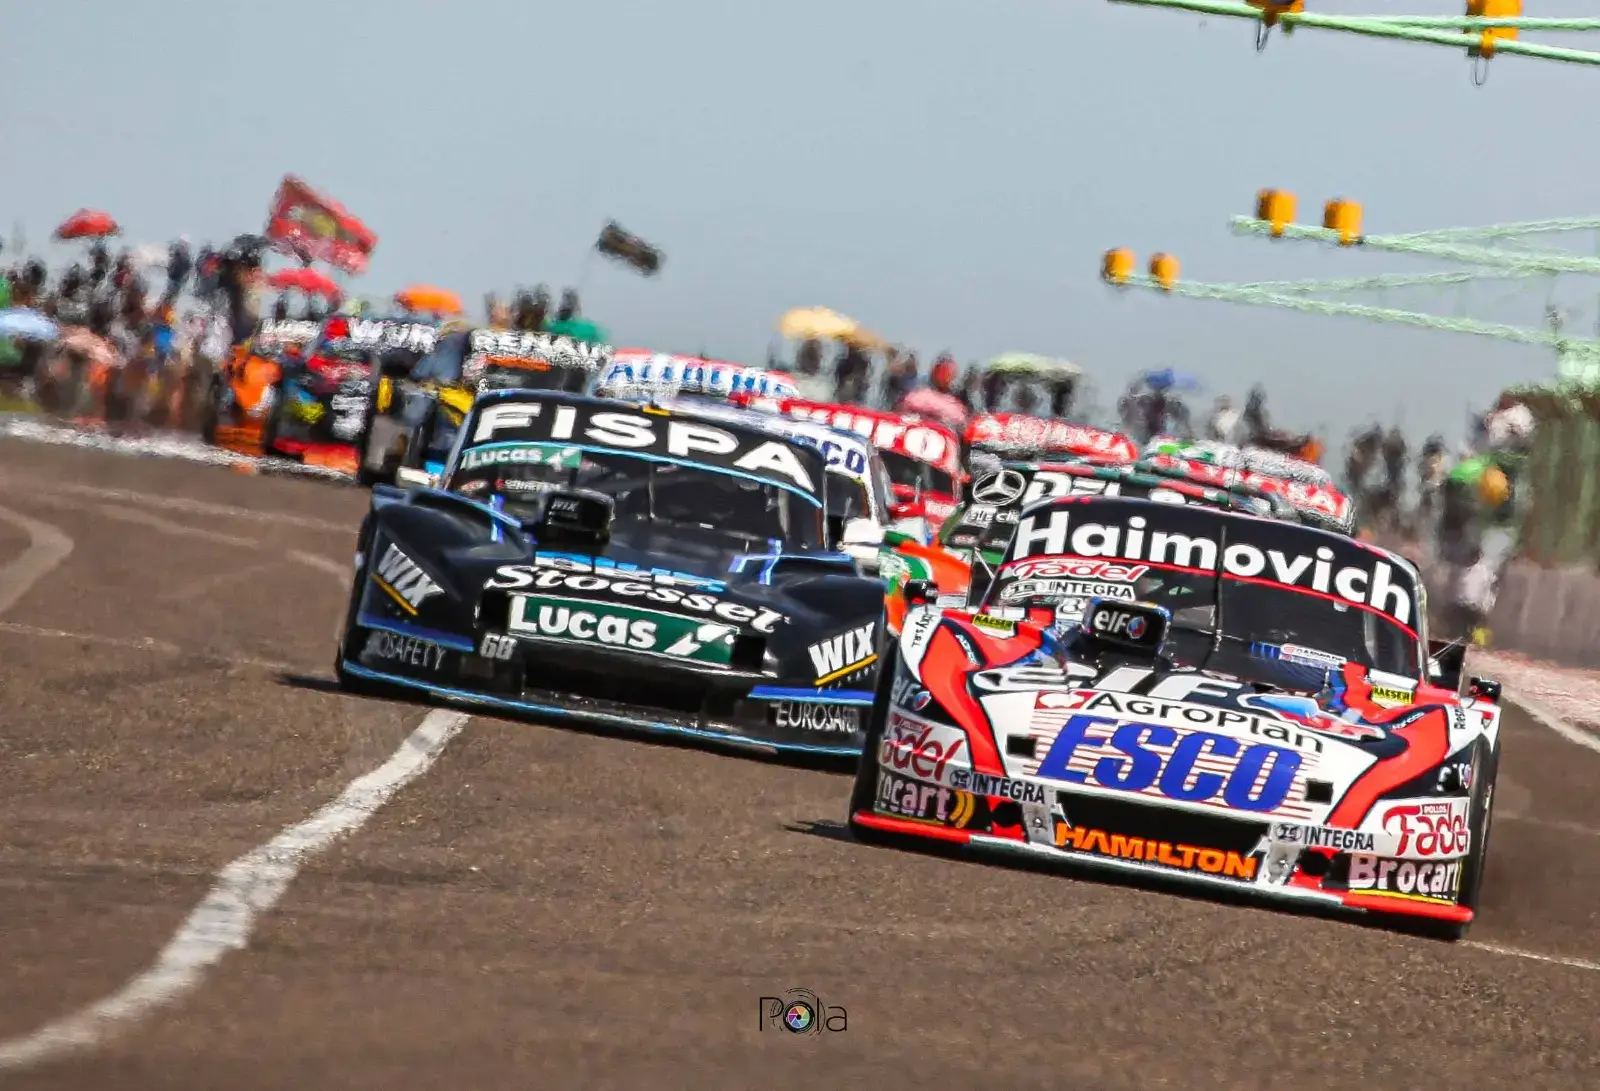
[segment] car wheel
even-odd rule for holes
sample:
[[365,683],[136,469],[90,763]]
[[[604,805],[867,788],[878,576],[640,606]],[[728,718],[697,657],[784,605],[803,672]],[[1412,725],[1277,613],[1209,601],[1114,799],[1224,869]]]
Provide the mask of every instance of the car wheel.
[[858,824],[855,818],[858,812],[871,812],[876,798],[879,767],[879,753],[898,668],[898,644],[891,642],[880,658],[874,698],[866,729],[848,806],[847,824],[853,836],[860,842],[876,845],[898,845],[907,843],[908,839],[882,830]]
[[363,522],[358,535],[357,556],[363,558],[363,563],[355,572],[341,626],[337,635],[334,673],[340,688],[346,692],[366,696],[376,696],[383,692],[383,686],[348,672],[345,667],[345,662],[356,660],[360,650],[353,645],[354,633],[361,600],[365,588],[367,565],[371,564],[370,550],[375,534],[375,525],[370,515]]
[[220,424],[221,404],[223,393],[223,378],[214,373],[210,378],[205,389],[199,413],[198,430],[201,440],[209,445],[215,445],[217,430]]

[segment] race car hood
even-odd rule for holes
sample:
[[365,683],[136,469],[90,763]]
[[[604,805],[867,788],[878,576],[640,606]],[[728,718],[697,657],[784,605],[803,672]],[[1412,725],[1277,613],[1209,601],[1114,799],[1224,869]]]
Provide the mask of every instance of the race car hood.
[[[709,648],[685,659],[681,666],[768,675],[796,684],[824,686],[845,682],[875,662],[882,586],[861,577],[848,554],[751,551],[745,542],[717,532],[621,524],[602,546],[542,545],[512,519],[450,494],[420,489],[407,500],[386,491],[374,497],[389,513],[373,553],[379,606],[392,620],[443,633],[503,632],[531,639],[554,635],[580,614],[612,618],[599,640],[626,652],[628,645],[607,638],[626,631],[632,619],[648,622],[659,642],[681,629]],[[473,520],[493,516],[496,534],[448,530],[456,540],[441,540],[451,525],[440,517],[451,510]]]
[[[1497,730],[1499,710],[1409,683],[1386,686],[1353,663],[1329,672],[1328,685],[1315,697],[1288,694],[1234,677],[1178,667],[1164,661],[1084,653],[1065,631],[1059,641],[1047,626],[939,607],[918,607],[907,613],[897,653],[910,678],[897,681],[889,733],[900,732],[912,747],[937,741],[941,753],[954,767],[957,788],[976,774],[1025,782],[1041,801],[1060,789],[1123,800],[1133,791],[1145,804],[1237,818],[1363,828],[1378,800],[1396,794],[1426,795],[1439,765]],[[1204,755],[1181,782],[1156,779],[1169,755],[1185,745]]]

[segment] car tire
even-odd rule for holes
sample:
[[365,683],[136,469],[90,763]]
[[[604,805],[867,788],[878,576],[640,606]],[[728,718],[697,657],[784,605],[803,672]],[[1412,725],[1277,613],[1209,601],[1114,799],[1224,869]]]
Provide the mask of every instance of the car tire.
[[367,568],[373,562],[370,553],[375,533],[375,523],[370,515],[362,522],[357,541],[357,555],[363,558],[364,562],[354,575],[337,640],[334,673],[340,689],[348,693],[366,696],[379,696],[385,691],[381,685],[348,672],[344,663],[357,659],[360,651],[353,647],[352,641],[362,596],[365,590]]
[[876,797],[879,766],[879,752],[898,668],[898,642],[889,637],[889,644],[880,658],[874,698],[866,729],[848,806],[847,825],[855,839],[865,844],[894,846],[907,844],[911,839],[878,829],[858,824],[855,817],[858,812],[871,811]]
[[204,443],[215,446],[217,432],[220,422],[222,390],[223,378],[213,372],[205,388],[199,412],[198,429],[199,436]]

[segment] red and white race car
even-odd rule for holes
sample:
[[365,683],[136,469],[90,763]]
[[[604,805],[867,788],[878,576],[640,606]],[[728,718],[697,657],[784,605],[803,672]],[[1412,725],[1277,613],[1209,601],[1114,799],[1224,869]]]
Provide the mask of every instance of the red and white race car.
[[873,410],[857,406],[810,401],[795,397],[764,397],[752,395],[737,399],[750,407],[819,423],[866,438],[878,449],[887,469],[894,493],[890,529],[929,541],[957,505],[965,476],[961,465],[961,443],[956,433],[941,423],[917,416]]
[[1299,902],[1419,920],[1453,938],[1474,919],[1487,856],[1500,748],[1500,686],[1487,678],[1462,678],[1462,646],[1429,641],[1420,574],[1400,556],[1308,526],[1204,507],[1069,494],[1025,507],[998,571],[975,574],[968,604],[940,606],[928,581],[907,581],[901,633],[886,648],[847,818],[858,838],[876,842],[938,841]]
[[1049,456],[1070,456],[1074,459],[1104,464],[1132,463],[1139,455],[1138,446],[1126,435],[1092,427],[1018,413],[1001,412],[977,414],[968,424],[965,440],[971,448],[990,452],[1003,458],[1049,460]]
[[1177,472],[1200,483],[1225,488],[1246,486],[1285,500],[1308,524],[1345,534],[1355,533],[1355,514],[1351,498],[1336,487],[1330,474],[1317,464],[1270,450],[1217,443],[1189,443],[1158,435],[1146,448],[1141,462],[1166,472]]

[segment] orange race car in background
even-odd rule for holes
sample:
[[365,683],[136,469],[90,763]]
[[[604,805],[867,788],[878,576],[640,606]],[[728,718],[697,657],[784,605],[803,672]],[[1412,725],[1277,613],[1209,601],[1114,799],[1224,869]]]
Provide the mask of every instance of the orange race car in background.
[[439,328],[431,322],[358,318],[339,315],[322,321],[265,321],[214,378],[202,431],[203,438],[226,449],[251,456],[272,455],[354,475],[372,415],[373,368],[380,359],[386,368],[404,368],[434,348]]

